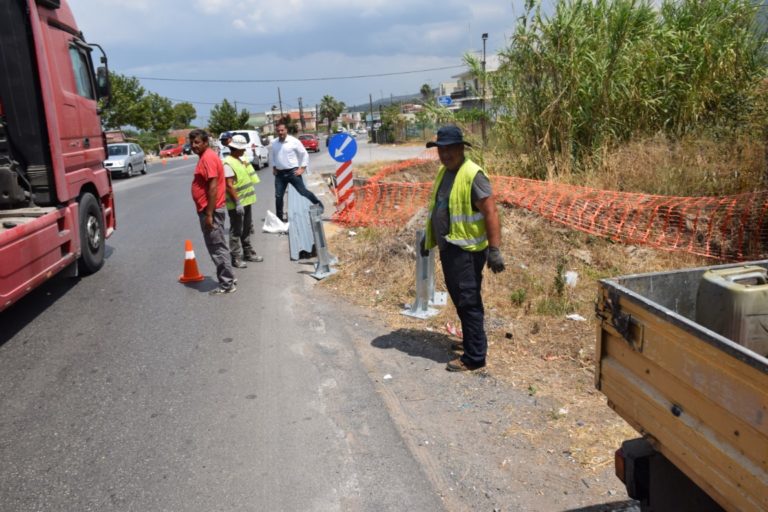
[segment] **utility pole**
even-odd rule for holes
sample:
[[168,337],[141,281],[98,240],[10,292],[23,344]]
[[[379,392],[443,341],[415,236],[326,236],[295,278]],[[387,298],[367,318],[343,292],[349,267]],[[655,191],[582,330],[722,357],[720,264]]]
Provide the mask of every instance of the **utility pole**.
[[374,120],[373,113],[372,94],[369,93],[369,105],[370,119],[371,127],[370,125],[371,132],[373,132],[373,128]]
[[278,86],[278,94],[279,104],[280,114],[281,118],[282,118],[284,114],[283,113],[282,103],[281,94],[280,88]]
[[482,87],[482,95],[481,102],[482,114],[481,125],[483,145],[485,146],[487,140],[486,129],[486,108],[485,104],[486,90],[486,42],[488,38],[488,33],[482,33],[483,48],[482,71],[483,74],[482,79],[483,82]]
[[315,130],[314,128],[315,134],[318,134],[319,130],[318,131],[319,123],[319,110],[317,102],[315,105],[314,118]]
[[302,132],[306,130],[306,124],[303,111],[302,97],[298,97],[299,109],[299,115]]

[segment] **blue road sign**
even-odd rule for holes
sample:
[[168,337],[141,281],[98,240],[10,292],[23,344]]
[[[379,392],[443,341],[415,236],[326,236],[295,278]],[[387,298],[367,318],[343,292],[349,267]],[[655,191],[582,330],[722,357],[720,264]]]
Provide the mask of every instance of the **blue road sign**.
[[444,96],[438,96],[437,101],[441,106],[446,107],[450,106],[454,103],[453,102],[451,97],[447,95],[442,95]]
[[338,162],[345,162],[351,160],[355,156],[357,149],[357,144],[355,139],[346,133],[339,133],[331,137],[329,144],[329,153],[334,160]]

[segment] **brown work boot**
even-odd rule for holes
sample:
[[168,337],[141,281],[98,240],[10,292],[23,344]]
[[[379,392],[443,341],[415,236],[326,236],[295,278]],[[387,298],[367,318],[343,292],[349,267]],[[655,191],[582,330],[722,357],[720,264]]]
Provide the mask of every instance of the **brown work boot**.
[[466,363],[459,358],[449,361],[446,366],[446,370],[450,372],[457,372],[474,371],[485,367],[485,364],[478,365],[470,364]]

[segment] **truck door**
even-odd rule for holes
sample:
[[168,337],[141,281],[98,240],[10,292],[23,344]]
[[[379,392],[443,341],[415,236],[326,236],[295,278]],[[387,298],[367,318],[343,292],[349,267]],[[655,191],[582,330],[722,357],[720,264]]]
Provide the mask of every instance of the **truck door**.
[[53,25],[49,25],[48,36],[48,49],[52,58],[48,60],[54,68],[52,72],[52,79],[59,87],[52,87],[57,98],[58,122],[65,173],[69,174],[88,169],[96,169],[101,167],[104,153],[99,118],[97,114],[97,103],[89,47],[70,33]]

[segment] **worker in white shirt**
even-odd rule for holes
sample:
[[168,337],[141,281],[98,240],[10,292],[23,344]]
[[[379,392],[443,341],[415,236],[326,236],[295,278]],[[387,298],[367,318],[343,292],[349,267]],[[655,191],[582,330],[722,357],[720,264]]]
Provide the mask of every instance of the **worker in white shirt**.
[[270,159],[272,164],[275,181],[276,214],[279,219],[284,219],[283,210],[283,197],[289,184],[293,186],[297,192],[306,198],[322,213],[324,209],[322,202],[310,191],[305,186],[302,176],[305,172],[309,161],[309,155],[301,142],[296,138],[288,134],[286,123],[278,123],[276,127],[278,138],[273,140],[270,150]]

